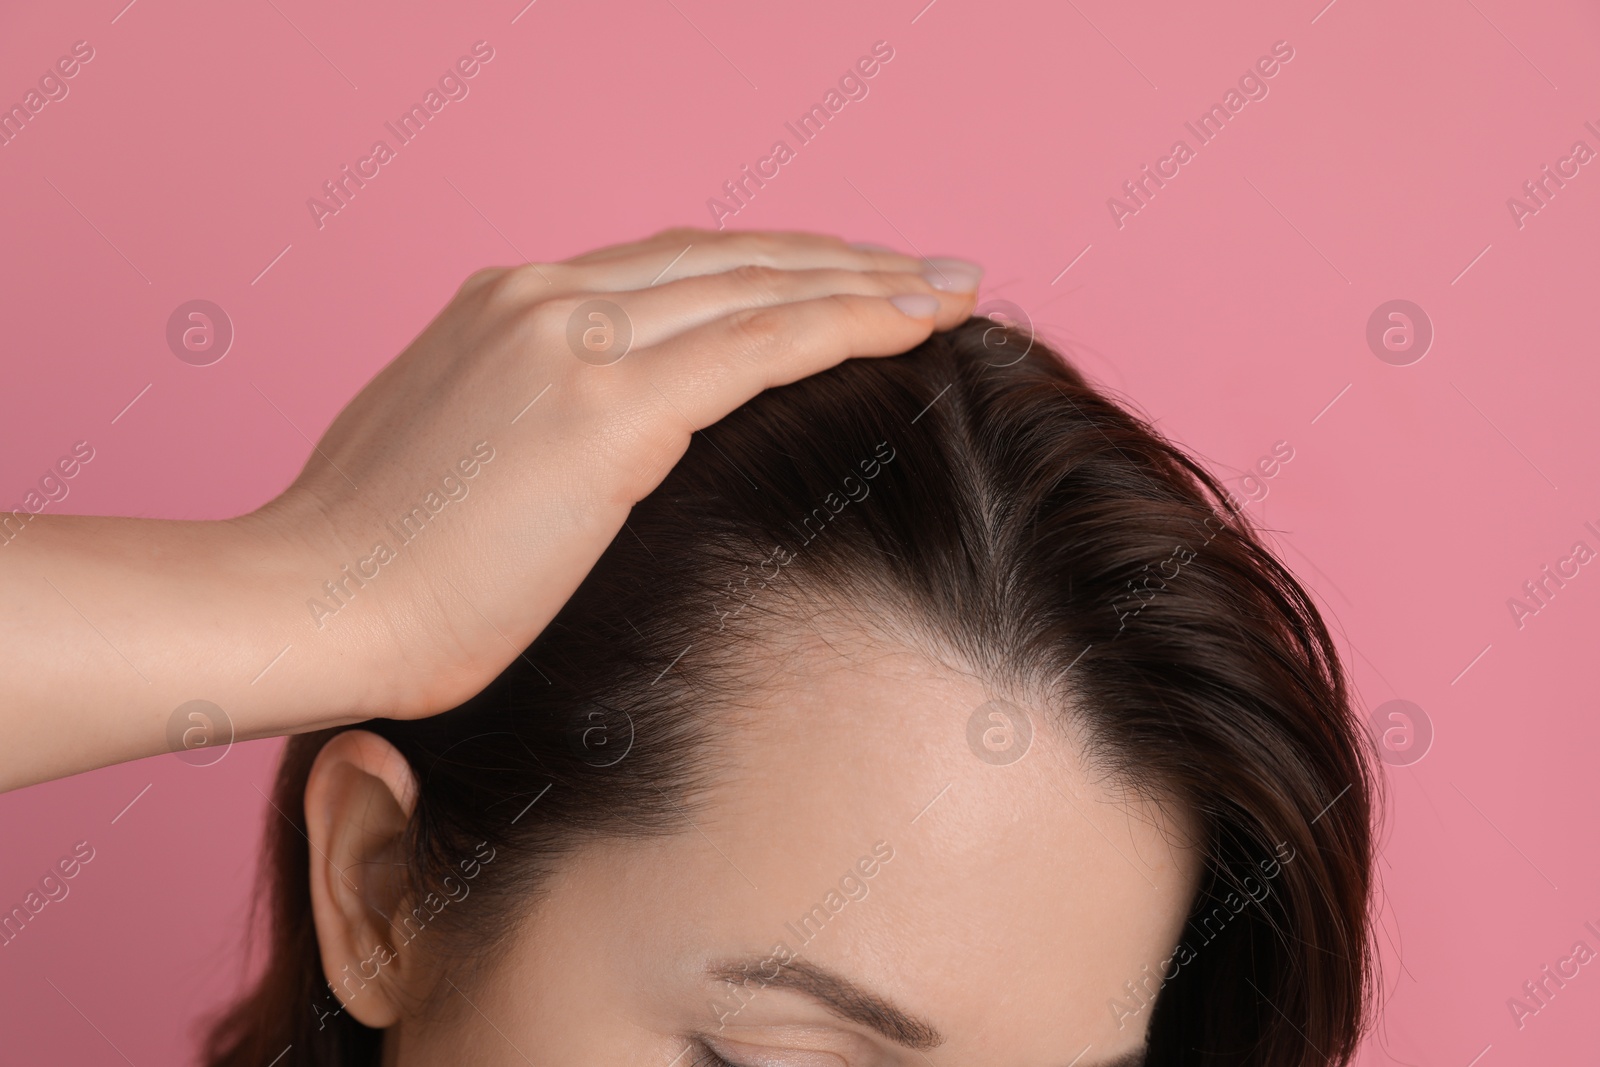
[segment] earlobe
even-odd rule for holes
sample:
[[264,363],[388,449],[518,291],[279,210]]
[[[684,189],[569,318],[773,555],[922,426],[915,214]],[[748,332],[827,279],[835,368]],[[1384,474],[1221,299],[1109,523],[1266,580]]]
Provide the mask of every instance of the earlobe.
[[390,919],[402,902],[406,885],[396,874],[405,870],[404,838],[417,798],[417,782],[408,762],[392,744],[368,730],[348,730],[333,737],[318,754],[309,775],[304,798],[308,843],[312,907],[324,976],[336,997],[358,1022],[378,1029],[395,1024],[408,982],[407,957],[397,952]]

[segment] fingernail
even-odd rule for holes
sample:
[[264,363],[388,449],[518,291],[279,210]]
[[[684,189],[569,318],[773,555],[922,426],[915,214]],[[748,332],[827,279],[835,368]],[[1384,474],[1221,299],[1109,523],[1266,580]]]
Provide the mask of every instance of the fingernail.
[[902,294],[890,297],[890,302],[901,311],[911,317],[933,317],[939,308],[938,298],[925,294]]
[[975,263],[955,258],[930,258],[925,261],[923,276],[933,288],[943,291],[975,291],[984,273],[983,268]]
[[865,252],[886,253],[893,253],[893,249],[877,244],[862,242],[854,242],[849,245],[852,249]]

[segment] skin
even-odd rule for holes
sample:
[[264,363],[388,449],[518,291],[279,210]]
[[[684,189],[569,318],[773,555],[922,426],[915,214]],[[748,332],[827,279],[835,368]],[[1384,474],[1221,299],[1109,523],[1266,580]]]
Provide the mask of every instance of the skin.
[[[747,695],[725,747],[727,769],[694,805],[691,828],[647,841],[596,841],[569,858],[513,927],[505,950],[476,981],[429,950],[427,928],[406,942],[380,916],[413,903],[386,880],[417,791],[405,761],[384,740],[363,731],[344,732],[321,752],[306,790],[314,909],[325,974],[338,975],[383,951],[373,981],[338,991],[346,1010],[385,1033],[385,1067],[461,1062],[489,1065],[714,1064],[710,1051],[738,1067],[869,1067],[982,1064],[1004,1067],[1103,1067],[1139,1063],[1149,1011],[1118,1023],[1109,1001],[1173,952],[1202,867],[1189,816],[1140,800],[1087,765],[1072,731],[1024,699],[1036,731],[1024,757],[1004,766],[979,760],[968,746],[965,727],[972,710],[997,695],[967,672],[837,621],[820,623],[816,640],[796,640],[781,668]],[[804,980],[814,967],[835,975],[917,1021],[892,1039],[776,976]],[[741,995],[706,971],[708,963],[743,958],[773,983]],[[795,925],[819,902],[825,910],[805,941]],[[854,878],[828,912],[824,898],[850,872]],[[470,894],[446,907],[473,908]]]
[[[727,732],[725,773],[692,806],[692,827],[648,841],[595,841],[566,860],[537,902],[530,900],[486,975],[442,965],[425,934],[400,944],[380,916],[410,907],[393,876],[418,788],[404,759],[374,733],[347,731],[321,751],[306,791],[313,905],[325,974],[372,973],[364,986],[338,987],[346,1012],[386,1031],[385,1064],[692,1064],[724,1061],[743,1067],[871,1067],[894,1064],[1126,1067],[1141,1051],[1148,1011],[1119,1026],[1110,1000],[1172,952],[1201,869],[1186,818],[1139,799],[1084,764],[1081,743],[1036,706],[1034,743],[1022,760],[1002,767],[977,758],[966,742],[970,712],[994,695],[972,674],[838,621],[820,643],[797,639],[786,667],[745,694],[742,729]],[[854,358],[899,354],[971,314],[981,269],[952,260],[926,261],[814,235],[675,231],[563,261],[480,271],[331,424],[293,485],[253,513],[210,523],[42,514],[15,524],[0,546],[1,789],[166,751],[173,710],[198,697],[222,706],[237,740],[446,711],[484,688],[554,617],[628,517],[685,452],[692,434],[762,391]],[[306,610],[312,599],[481,443],[492,449],[469,491],[327,621]],[[635,338],[623,360],[597,367],[569,347],[568,321],[596,296],[619,304]],[[861,898],[822,912],[814,938],[789,930],[835,887]],[[753,993],[717,975],[741,957],[764,984]]]
[[[641,500],[682,456],[694,430],[709,425],[761,391],[854,358],[898,354],[966,318],[974,306],[979,267],[851,247],[837,238],[805,234],[674,230],[558,263],[489,268],[471,275],[437,317],[353,399],[325,432],[293,485],[258,510],[229,520],[197,521],[0,513],[0,675],[8,680],[0,712],[0,790],[169,750],[169,724],[182,704],[201,698],[222,708],[236,740],[286,734],[383,717],[422,717],[450,709],[486,686],[552,619]],[[330,620],[307,610],[326,582],[371,554],[387,523],[408,512],[480,443],[494,450],[461,502],[449,505]],[[581,304],[598,296],[618,304],[633,326],[633,346],[620,361],[601,367],[579,358],[568,344],[567,324]],[[893,298],[921,297],[923,306],[904,311]],[[209,743],[226,743],[230,730],[218,726]]]

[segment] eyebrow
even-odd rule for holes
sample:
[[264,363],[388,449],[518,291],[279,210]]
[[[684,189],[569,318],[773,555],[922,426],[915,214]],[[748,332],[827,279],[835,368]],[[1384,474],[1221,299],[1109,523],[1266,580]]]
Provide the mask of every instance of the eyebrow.
[[[822,1004],[838,1016],[867,1028],[895,1043],[916,1050],[925,1050],[940,1046],[945,1040],[944,1035],[931,1024],[904,1011],[885,998],[865,990],[844,978],[804,960],[794,959],[779,966],[777,975],[769,976],[764,969],[773,962],[770,958],[714,962],[706,968],[711,979],[741,986],[754,979],[758,989],[775,987],[800,993]],[[1146,1067],[1146,1049],[1141,1047],[1110,1060],[1074,1061],[1074,1067]]]

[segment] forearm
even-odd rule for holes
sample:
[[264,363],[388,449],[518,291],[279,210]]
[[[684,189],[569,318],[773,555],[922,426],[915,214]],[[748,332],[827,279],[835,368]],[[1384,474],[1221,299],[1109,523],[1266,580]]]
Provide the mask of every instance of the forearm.
[[[338,681],[361,672],[327,669],[328,662],[357,666],[365,640],[358,628],[322,634],[307,626],[303,590],[307,577],[291,555],[271,550],[246,519],[214,522],[40,515],[0,544],[0,757],[0,789],[8,789],[169,750],[169,723],[180,706],[192,700],[210,701],[226,713],[236,740],[292,732],[361,719],[359,694]],[[220,745],[229,741],[226,725],[204,741]]]

